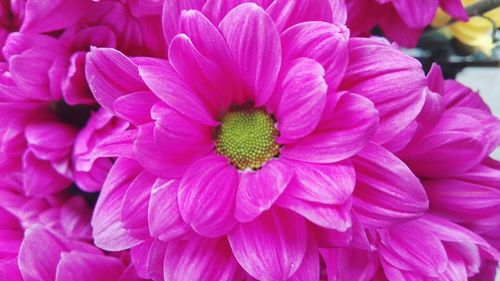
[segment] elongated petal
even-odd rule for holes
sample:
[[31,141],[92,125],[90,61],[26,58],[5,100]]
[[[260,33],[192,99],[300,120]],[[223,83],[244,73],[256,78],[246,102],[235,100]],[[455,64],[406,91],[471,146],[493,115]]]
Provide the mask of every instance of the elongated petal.
[[[167,181],[158,179],[153,186],[150,198],[148,213],[149,230],[152,236],[160,239],[166,241],[179,236],[189,231],[190,229],[188,225],[183,221],[179,210],[177,197],[179,181],[173,180]],[[168,213],[168,217],[164,215]]]
[[150,92],[137,92],[129,94],[120,97],[115,100],[113,104],[113,108],[118,117],[122,118],[130,122],[135,125],[140,125],[147,122],[151,122],[151,117],[150,112],[153,105],[159,101],[159,100],[155,95]]
[[307,243],[307,231],[305,222],[301,217],[288,211],[282,210],[275,208],[268,212],[263,214],[253,221],[248,223],[238,225],[228,236],[232,251],[239,263],[249,274],[258,279],[271,280],[285,280],[292,276],[298,269],[304,257]]
[[[390,45],[378,41],[374,39],[358,38],[349,40],[349,65],[342,83],[341,88],[365,96],[373,102],[380,115],[380,123],[375,134],[374,138],[377,143],[383,143],[391,139],[412,123],[420,112],[425,100],[425,94],[426,80],[420,62],[404,54],[399,50]],[[376,57],[372,54],[377,51]]]
[[187,241],[180,240],[169,243],[166,249],[164,267],[164,280],[208,280],[212,281],[223,280],[233,280],[235,274],[238,268],[238,264],[232,254],[226,239],[222,238],[216,239],[197,238]]
[[303,164],[299,162],[290,161],[290,165],[294,166],[294,177],[286,189],[286,194],[308,201],[329,204],[338,204],[343,203],[351,196],[354,189],[355,179],[355,173],[354,169],[349,161],[345,161],[331,164]]
[[468,21],[469,17],[461,1],[459,0],[441,0],[440,3],[441,8],[447,13],[457,19],[463,21]]
[[264,1],[258,0],[206,0],[203,6],[202,10],[203,14],[207,16],[214,25],[218,25],[223,18],[225,17],[228,12],[237,6],[244,3],[249,2],[257,3],[265,8],[265,6],[260,4]]
[[41,160],[35,156],[32,152],[28,151],[23,155],[23,175],[22,182],[26,195],[38,197],[43,197],[55,192],[60,191],[66,188],[71,184],[71,180],[66,176],[57,171],[53,165],[48,161]]
[[446,108],[465,107],[469,107],[478,109],[482,110],[486,112],[490,112],[489,108],[482,99],[478,93],[454,80],[446,80],[444,83],[444,87],[443,102]]
[[339,84],[347,67],[348,62],[347,41],[349,37],[349,31],[344,25],[337,25],[319,21],[315,22],[306,22],[295,25],[284,32],[281,36],[281,40],[283,47],[283,52],[284,62],[293,59],[301,57],[306,57],[314,60],[320,63],[324,68],[326,73],[325,78],[326,82],[331,90],[336,90]]
[[188,0],[184,1],[170,0],[166,0],[163,5],[162,20],[163,30],[165,38],[168,44],[178,33],[179,19],[182,10],[186,10],[193,9],[201,10],[205,0]]
[[319,125],[318,130],[306,137],[289,144],[285,145],[281,151],[283,157],[296,160],[315,163],[331,163],[343,160],[359,152],[369,141],[377,126],[378,120],[378,114],[371,101],[361,96],[349,93],[342,96],[336,106],[334,113],[326,120]]
[[121,219],[124,228],[126,228],[131,235],[140,238],[145,238],[149,237],[148,226],[147,213],[152,186],[156,179],[156,177],[146,172],[142,172],[132,181],[127,189],[123,198],[121,210]]
[[157,59],[152,59],[146,64],[139,64],[139,71],[140,75],[150,89],[162,100],[168,105],[185,115],[204,124],[211,125],[217,124],[211,116],[210,112],[198,95],[194,93],[191,87],[181,78],[179,76],[172,67],[169,62]]
[[309,228],[307,245],[303,260],[300,266],[293,276],[288,280],[292,281],[313,280],[320,280],[320,272],[319,255],[319,251],[314,234],[310,228]]
[[238,184],[238,177],[236,169],[228,163],[227,159],[218,155],[211,155],[203,158],[192,164],[183,176],[179,187],[178,200],[180,212],[185,222],[189,224],[197,232],[205,236],[214,237],[226,233],[233,228],[236,222],[234,215],[234,206],[236,191]]
[[147,90],[138,73],[137,66],[127,57],[115,49],[101,48],[92,48],[86,58],[86,76],[89,86],[93,93],[95,98],[101,106],[112,112],[113,112],[113,104],[115,100],[121,96],[135,92],[143,91]]
[[114,251],[127,249],[140,243],[141,241],[129,235],[123,227],[121,220],[121,213],[122,201],[126,191],[131,182],[142,170],[137,162],[124,158],[119,158],[115,163],[108,176],[103,186],[103,188],[96,204],[91,223],[93,228],[93,233],[94,243],[99,247],[107,250]]
[[77,252],[72,252],[68,253],[62,253],[57,267],[57,271],[55,281],[73,280],[78,281],[93,280],[97,281],[118,280],[125,268],[124,264],[117,258],[101,255],[95,255]]
[[262,167],[259,171],[243,172],[239,174],[239,181],[238,190],[236,194],[236,199],[235,216],[238,221],[243,222],[249,222],[259,215],[264,211],[268,210],[283,192],[293,175],[293,170],[283,162],[278,160],[271,160]]
[[399,14],[401,18],[409,27],[416,28],[423,28],[427,26],[433,19],[437,9],[439,5],[439,0],[394,0],[390,3],[392,3]]
[[305,58],[301,58],[291,62],[287,73],[282,81],[280,86],[281,100],[276,115],[278,119],[278,128],[280,132],[280,136],[287,141],[300,138],[309,134],[315,129],[321,118],[326,101],[327,90],[327,86],[324,79],[324,70],[322,66],[313,60]]
[[363,225],[378,227],[385,227],[420,216],[427,210],[429,203],[425,192],[419,180],[402,161],[383,148],[373,143],[371,143],[352,160],[356,171],[356,186],[354,192],[354,208]]
[[275,22],[279,32],[282,32],[289,27],[301,22],[312,21],[319,21],[332,22],[333,18],[333,10],[329,0],[310,1],[304,0],[284,0],[282,1],[275,1],[268,7],[267,11]]
[[279,35],[275,26],[269,15],[257,5],[252,3],[245,3],[231,10],[221,22],[219,27],[226,41],[244,80],[245,86],[254,98],[255,106],[261,106],[268,100],[274,90],[275,84],[281,65],[281,45]]

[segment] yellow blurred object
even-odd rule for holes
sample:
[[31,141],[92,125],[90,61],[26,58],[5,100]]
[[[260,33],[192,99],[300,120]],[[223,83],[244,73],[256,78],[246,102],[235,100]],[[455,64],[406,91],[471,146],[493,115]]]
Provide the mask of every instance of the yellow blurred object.
[[[478,49],[488,56],[491,56],[492,50],[495,46],[495,45],[492,39],[493,25],[491,21],[495,22],[496,26],[500,25],[500,8],[496,8],[484,14],[484,17],[475,16],[470,18],[468,22],[456,22],[446,25],[452,20],[450,16],[440,9],[437,12],[431,26],[435,28],[440,28],[442,33],[446,35],[450,35],[464,44]],[[477,2],[479,0],[462,0],[462,4],[466,7]]]

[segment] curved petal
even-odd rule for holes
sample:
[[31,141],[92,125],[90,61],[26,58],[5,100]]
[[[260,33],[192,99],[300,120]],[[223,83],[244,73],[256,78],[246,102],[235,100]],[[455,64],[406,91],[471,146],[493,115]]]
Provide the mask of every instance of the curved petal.
[[149,238],[147,213],[152,186],[157,178],[145,171],[137,176],[130,184],[126,191],[122,201],[121,210],[121,220],[125,229],[127,229],[128,233],[139,238]]
[[405,22],[401,17],[396,9],[392,6],[386,7],[383,7],[381,12],[385,15],[380,19],[378,24],[382,30],[385,36],[392,42],[396,42],[402,46],[409,48],[415,47],[423,33],[424,29],[423,27],[415,27],[415,28],[408,26]]
[[259,4],[259,5],[264,7],[264,5],[261,5],[262,0],[207,0],[203,6],[202,10],[203,14],[207,16],[214,25],[218,25],[223,18],[225,17],[228,12],[234,8],[239,5],[247,2],[251,2]]
[[302,163],[290,160],[289,164],[294,167],[294,176],[287,188],[285,193],[294,197],[308,201],[327,204],[339,204],[344,203],[347,199],[351,197],[354,189],[355,181],[355,171],[349,160],[331,164],[318,164]]
[[254,219],[264,211],[268,210],[283,192],[291,179],[293,175],[293,168],[288,166],[280,160],[273,159],[267,163],[260,169],[256,171],[242,172],[239,175],[239,180],[238,189],[236,195],[235,216],[238,221],[243,222],[248,222]]
[[262,8],[255,4],[251,3],[245,3],[231,10],[224,18],[218,26],[221,31],[235,60],[248,91],[253,98],[256,106],[261,106],[268,100],[274,89],[276,81],[281,65],[281,45],[279,35],[273,21],[270,17]]
[[22,184],[25,191],[26,195],[37,197],[44,197],[52,193],[60,191],[71,185],[71,180],[66,176],[57,171],[51,162],[38,159],[31,151],[27,151],[23,156],[23,171]]
[[303,260],[300,266],[293,276],[287,281],[319,280],[320,280],[320,262],[319,251],[314,234],[309,227],[308,235],[308,239],[306,249]]
[[188,240],[179,240],[169,243],[166,249],[164,264],[164,280],[205,280],[209,281],[228,280],[234,280],[234,276],[238,268],[238,264],[232,254],[226,239],[224,238],[214,239],[200,238],[202,237]]
[[136,92],[129,94],[125,95],[118,98],[114,101],[113,106],[114,111],[118,117],[122,118],[130,122],[135,125],[140,125],[152,121],[150,112],[153,105],[159,101],[159,100],[155,95],[150,92]]
[[[427,84],[420,62],[406,55],[399,50],[392,46],[371,38],[355,38],[349,40],[349,65],[341,85],[342,89],[361,94],[373,102],[380,115],[380,123],[374,136],[375,142],[382,144],[392,139],[408,126],[420,112],[425,101],[425,88]],[[376,52],[376,57],[372,54]]]
[[371,101],[359,95],[347,93],[340,98],[336,106],[334,113],[326,120],[321,122],[316,131],[306,137],[289,144],[285,145],[281,152],[283,157],[295,160],[317,163],[331,163],[343,160],[352,156],[361,150],[370,140],[378,124],[378,114]]
[[307,239],[307,231],[305,222],[303,218],[288,211],[277,208],[273,208],[268,212],[264,213],[253,221],[248,223],[238,225],[233,232],[228,234],[228,238],[233,254],[243,268],[256,279],[265,280],[285,280],[291,277],[298,269],[303,260],[306,251]]
[[409,27],[416,28],[424,28],[431,23],[433,19],[437,9],[439,5],[439,0],[392,0],[391,2],[395,8],[398,12],[401,18]]
[[295,58],[304,57],[312,59],[321,64],[325,70],[325,78],[330,90],[336,90],[341,81],[348,64],[348,55],[347,44],[349,36],[349,31],[345,26],[332,24],[325,22],[318,21],[316,22],[306,22],[295,25],[285,31],[281,36],[281,40],[283,48],[283,61],[286,62]]
[[121,96],[128,94],[148,90],[139,75],[137,67],[129,58],[115,49],[103,48],[98,48],[92,47],[86,58],[86,77],[90,88],[95,98],[101,106],[112,112],[113,112],[113,104],[115,100]]
[[117,258],[109,256],[88,254],[89,253],[73,252],[63,252],[60,256],[60,260],[57,266],[57,269],[55,281],[60,281],[71,280],[78,281],[93,280],[98,281],[115,280],[119,280],[120,277],[125,268],[124,264]]
[[162,18],[162,22],[164,35],[167,43],[170,43],[173,38],[178,34],[179,19],[182,10],[186,10],[193,9],[201,10],[203,5],[206,0],[186,0],[182,1],[172,0],[165,0],[163,5]]
[[197,232],[208,237],[215,237],[226,233],[232,229],[236,223],[234,216],[234,210],[236,191],[238,184],[238,177],[236,169],[230,165],[226,158],[218,155],[211,155],[200,159],[190,166],[183,176],[179,187],[178,198],[179,208],[183,219],[187,223]]
[[211,125],[218,124],[212,117],[210,112],[198,95],[194,93],[190,86],[177,74],[168,61],[157,59],[150,59],[147,64],[139,64],[139,73],[141,77],[147,85],[154,93],[157,96],[168,105],[183,114],[204,124]]
[[283,32],[287,28],[299,23],[309,21],[317,21],[332,22],[333,18],[333,10],[330,2],[335,2],[337,1],[321,0],[317,1],[301,0],[282,0],[278,1],[274,1],[266,10],[273,19],[279,32]]
[[106,250],[115,251],[127,249],[140,243],[141,241],[129,235],[123,227],[121,220],[121,212],[122,202],[128,187],[133,180],[142,170],[138,163],[132,160],[124,158],[119,158],[114,164],[107,177],[95,207],[91,223],[93,230],[93,236],[95,245]]
[[445,80],[444,84],[443,103],[446,108],[465,107],[469,107],[479,109],[489,113],[490,109],[482,99],[478,92],[476,92],[455,80]]
[[[149,205],[148,214],[149,231],[153,237],[156,237],[161,240],[167,241],[180,236],[186,233],[190,230],[189,226],[183,221],[179,209],[177,197],[179,184],[179,180],[164,180],[158,179],[155,183],[152,188]],[[164,215],[168,213],[168,217]]]
[[301,58],[292,61],[279,88],[281,99],[276,115],[278,121],[277,125],[280,132],[280,136],[281,142],[300,138],[309,134],[315,129],[321,118],[326,101],[327,87],[324,78],[324,70],[322,66],[313,60],[305,58]]
[[429,203],[425,192],[419,180],[404,163],[391,153],[374,143],[370,143],[368,146],[352,159],[356,173],[356,186],[354,190],[354,209],[363,225],[374,227],[385,227],[421,216],[427,209]]

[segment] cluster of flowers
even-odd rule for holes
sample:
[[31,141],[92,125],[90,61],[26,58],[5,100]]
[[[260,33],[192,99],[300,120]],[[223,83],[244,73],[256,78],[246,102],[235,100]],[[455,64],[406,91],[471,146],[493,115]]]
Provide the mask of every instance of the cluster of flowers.
[[[500,162],[488,157],[500,143],[500,123],[477,94],[454,80],[445,80],[437,64],[425,75],[421,64],[384,39],[364,36],[378,24],[391,40],[406,46],[414,45],[422,29],[429,24],[439,6],[460,20],[468,17],[459,1],[415,0],[154,0],[3,0],[0,4],[0,228],[0,280],[16,281],[89,280],[105,281],[160,280],[444,280],[493,280],[500,255]],[[83,194],[99,194],[96,203]]]

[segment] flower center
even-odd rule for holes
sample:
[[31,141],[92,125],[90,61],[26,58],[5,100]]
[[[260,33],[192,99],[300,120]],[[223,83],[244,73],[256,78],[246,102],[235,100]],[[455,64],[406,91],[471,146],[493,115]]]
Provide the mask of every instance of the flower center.
[[218,128],[216,136],[216,148],[219,153],[229,158],[231,164],[241,170],[249,168],[255,170],[261,168],[268,160],[279,155],[279,145],[274,139],[279,135],[279,131],[275,127],[275,121],[264,109],[249,109],[241,109],[228,112],[223,116],[221,125]]

